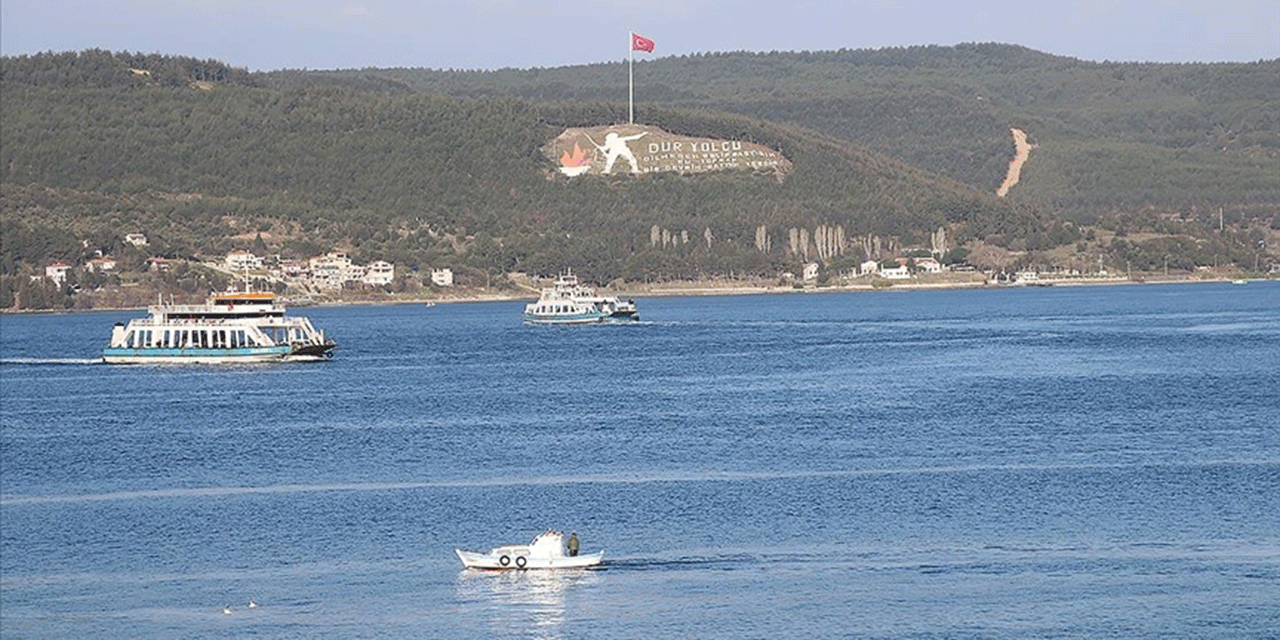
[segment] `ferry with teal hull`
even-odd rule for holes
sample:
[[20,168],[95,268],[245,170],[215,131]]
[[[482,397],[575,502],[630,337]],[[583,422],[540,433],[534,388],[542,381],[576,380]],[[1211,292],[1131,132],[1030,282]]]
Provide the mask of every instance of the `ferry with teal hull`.
[[337,344],[313,326],[307,318],[287,316],[284,305],[277,302],[273,293],[245,292],[216,293],[205,304],[193,305],[159,304],[149,308],[148,317],[131,320],[128,324],[116,323],[109,344],[103,349],[102,360],[110,364],[217,364],[321,360],[330,359]]
[[553,287],[542,289],[539,300],[526,305],[523,317],[527,324],[588,324],[633,322],[640,319],[634,300],[623,301],[616,297],[597,295],[593,289],[580,284],[570,270],[557,277]]

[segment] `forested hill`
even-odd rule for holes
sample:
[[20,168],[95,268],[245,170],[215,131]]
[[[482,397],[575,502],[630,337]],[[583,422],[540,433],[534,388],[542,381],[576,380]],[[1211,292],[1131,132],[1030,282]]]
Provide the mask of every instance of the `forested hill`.
[[[405,70],[251,73],[211,60],[97,51],[0,58],[0,296],[56,260],[78,265],[97,254],[118,258],[123,272],[142,270],[147,257],[211,258],[236,248],[298,260],[341,248],[360,264],[385,258],[405,273],[448,265],[464,283],[482,283],[513,270],[545,275],[570,266],[589,280],[660,280],[747,275],[770,277],[814,260],[832,275],[861,261],[942,250],[961,261],[969,248],[999,248],[978,266],[1126,264],[1149,269],[1162,261],[1187,269],[1206,262],[1252,262],[1280,207],[1277,164],[1276,64],[1191,66],[1086,64],[1010,47],[979,46],[859,52],[706,55],[637,62],[637,122],[679,136],[745,141],[782,152],[790,172],[723,171],[690,175],[664,173],[566,178],[542,149],[566,129],[626,122],[625,66],[614,64],[547,70],[468,72]],[[1019,185],[1003,200],[992,195],[1015,151],[1010,127],[1024,128],[1036,145]],[[130,233],[145,233],[151,244],[139,249],[122,241]],[[1143,230],[1160,236],[1132,241],[1111,238]]]
[[[1022,128],[1037,147],[1012,198],[1041,205],[1087,223],[1111,214],[1188,212],[1222,207],[1245,216],[1271,216],[1280,211],[1280,59],[1252,63],[1186,64],[1091,62],[1049,55],[1014,45],[971,44],[963,45],[807,52],[713,53],[635,61],[637,107],[704,108],[797,125],[869,148],[993,193],[1003,180],[1011,150],[1010,127]],[[398,69],[324,72],[332,78],[393,80],[425,93],[470,97],[514,97],[540,102],[627,101],[626,62],[558,68],[469,71]],[[279,72],[268,76],[272,83],[289,84],[316,78],[316,73]]]
[[[381,81],[321,80],[284,86],[209,64],[88,52],[4,59],[3,71],[4,270],[14,276],[56,259],[74,263],[95,252],[118,255],[124,234],[140,231],[152,239],[151,250],[172,257],[213,256],[260,241],[273,254],[302,259],[339,247],[361,263],[383,258],[410,269],[449,265],[465,274],[552,273],[568,265],[595,281],[693,278],[733,272],[772,275],[821,256],[833,263],[863,260],[862,244],[876,247],[927,246],[935,230],[946,225],[954,238],[1027,237],[1044,226],[1033,212],[1018,212],[989,194],[855,146],[791,126],[703,110],[646,108],[644,124],[682,135],[748,141],[781,151],[793,165],[788,176],[731,171],[695,175],[661,174],[564,179],[539,149],[566,128],[625,122],[625,103],[538,103],[514,98],[478,99],[423,94]],[[199,71],[186,83],[163,82],[147,63]],[[842,232],[839,248],[797,244],[790,236],[816,237],[828,228]]]

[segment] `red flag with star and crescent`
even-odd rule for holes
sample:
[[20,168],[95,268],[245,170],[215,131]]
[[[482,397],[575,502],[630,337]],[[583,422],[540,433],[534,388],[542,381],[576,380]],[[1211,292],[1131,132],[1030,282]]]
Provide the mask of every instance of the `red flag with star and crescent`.
[[631,46],[632,50],[637,51],[652,52],[654,48],[654,41],[638,34],[631,32]]

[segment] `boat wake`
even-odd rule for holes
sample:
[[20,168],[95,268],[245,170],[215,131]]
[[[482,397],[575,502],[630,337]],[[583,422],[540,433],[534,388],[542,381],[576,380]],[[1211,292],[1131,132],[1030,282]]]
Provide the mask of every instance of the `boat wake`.
[[780,554],[758,555],[745,553],[711,556],[689,556],[670,558],[625,558],[605,561],[602,568],[625,571],[661,571],[684,570],[732,570],[765,564],[808,562],[814,557],[803,554]]
[[0,360],[0,366],[25,366],[36,365],[40,366],[59,365],[89,365],[102,364],[101,359],[97,358],[6,358]]

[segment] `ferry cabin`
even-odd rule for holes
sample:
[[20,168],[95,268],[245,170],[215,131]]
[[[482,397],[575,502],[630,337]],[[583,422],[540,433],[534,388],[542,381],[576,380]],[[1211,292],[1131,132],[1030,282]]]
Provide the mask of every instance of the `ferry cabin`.
[[170,326],[147,328],[135,327],[130,330],[118,323],[113,330],[111,345],[117,348],[140,349],[184,349],[188,348],[209,349],[233,349],[258,346],[269,346],[277,344],[288,344],[289,340],[279,341],[269,336],[258,327],[252,326],[238,326],[223,328],[197,327],[185,328]]
[[633,305],[608,299],[568,300],[551,297],[527,305],[525,312],[525,321],[536,324],[567,324],[611,322],[624,322],[636,320],[637,316]]
[[183,327],[170,324],[149,326],[141,325],[136,321],[128,327],[118,324],[114,327],[111,343],[103,352],[104,361],[109,363],[130,364],[162,362],[213,363],[266,361],[283,359],[293,351],[288,342],[277,342],[256,326],[239,324],[222,327],[199,326]]
[[572,321],[576,319],[586,322],[599,320],[602,314],[595,304],[577,304],[567,301],[555,301],[553,302],[538,302],[528,315],[535,319],[553,319],[559,321]]

